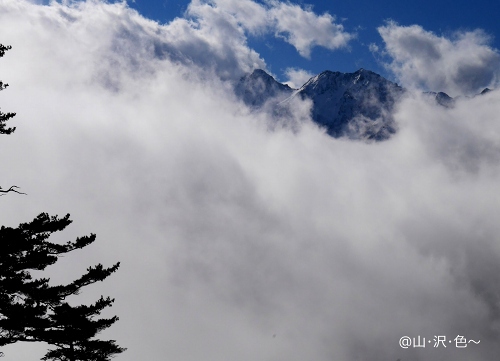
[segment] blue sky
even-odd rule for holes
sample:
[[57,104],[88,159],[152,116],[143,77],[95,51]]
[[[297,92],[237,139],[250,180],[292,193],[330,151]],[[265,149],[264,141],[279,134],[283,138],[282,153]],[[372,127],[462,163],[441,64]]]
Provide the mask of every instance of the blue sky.
[[[317,47],[313,49],[310,60],[300,56],[292,45],[271,36],[249,36],[248,41],[250,46],[258,52],[265,60],[272,72],[285,81],[284,71],[290,67],[302,68],[314,74],[327,70],[353,72],[361,67],[375,71],[393,79],[393,76],[369,50],[369,44],[373,43],[381,45],[382,40],[376,29],[390,19],[403,26],[407,26],[416,24],[439,36],[452,36],[454,32],[481,29],[492,38],[492,46],[496,49],[500,48],[500,23],[497,18],[500,13],[500,2],[487,0],[470,1],[432,0],[407,1],[389,0],[353,0],[345,1],[315,0],[305,1],[290,1],[305,7],[310,5],[316,14],[328,13],[336,17],[336,21],[343,25],[345,31],[357,34],[357,38],[349,42],[349,48],[333,50]],[[129,1],[130,7],[137,9],[143,16],[165,24],[176,17],[182,17],[190,1],[186,0],[166,0],[162,1],[142,0]]]

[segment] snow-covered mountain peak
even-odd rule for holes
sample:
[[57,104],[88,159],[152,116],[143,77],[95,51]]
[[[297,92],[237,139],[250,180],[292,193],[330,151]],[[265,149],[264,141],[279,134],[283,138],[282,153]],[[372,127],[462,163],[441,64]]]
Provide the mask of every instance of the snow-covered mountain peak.
[[[278,82],[271,76],[262,70],[256,70],[252,73],[242,77],[235,87],[236,94],[248,105],[254,108],[258,108],[272,101],[276,107],[286,108],[294,98],[311,100],[313,105],[311,112],[312,120],[326,128],[328,134],[335,137],[346,136],[353,138],[371,138],[379,140],[386,139],[395,131],[395,126],[391,115],[392,109],[397,99],[403,94],[404,90],[396,84],[369,70],[360,69],[353,73],[347,73],[335,72],[327,70],[311,78],[299,89],[295,91],[289,87]],[[275,114],[283,114],[287,112],[279,111]]]
[[377,83],[384,82],[388,82],[386,79],[371,71],[362,68],[353,73],[347,73],[335,72],[327,70],[313,77],[300,88],[299,91],[306,89],[315,89],[319,91],[325,90],[328,88],[335,87],[350,88],[354,85],[359,83],[362,86],[366,86],[373,82]]
[[[295,99],[307,99],[312,102],[311,115],[312,120],[326,129],[327,133],[334,137],[346,136],[350,138],[356,138],[383,140],[389,138],[396,130],[396,125],[392,115],[395,104],[401,98],[405,91],[402,87],[369,70],[362,68],[352,73],[335,72],[327,70],[309,79],[303,86],[296,90],[280,83],[260,68],[241,78],[235,86],[235,94],[254,110],[265,108],[272,111],[273,116],[284,117],[292,111],[290,105]],[[441,106],[448,108],[454,107],[458,98],[453,98],[442,92],[425,92],[428,96]],[[482,91],[481,95],[487,93],[491,90],[487,88]]]

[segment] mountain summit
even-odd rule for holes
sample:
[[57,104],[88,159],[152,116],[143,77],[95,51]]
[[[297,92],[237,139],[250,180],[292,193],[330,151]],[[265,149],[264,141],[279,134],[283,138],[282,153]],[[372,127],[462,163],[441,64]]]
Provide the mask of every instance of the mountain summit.
[[287,86],[278,82],[271,76],[264,71],[259,69],[241,78],[235,87],[235,94],[252,108],[259,108],[271,100],[276,107],[286,108],[289,103],[296,97],[303,99],[310,99],[313,104],[311,114],[313,121],[326,128],[327,133],[334,137],[346,136],[352,138],[360,138],[380,140],[386,139],[395,132],[395,125],[391,113],[396,102],[404,92],[403,88],[375,73],[364,69],[351,73],[325,71],[309,80],[299,90],[294,90]]
[[361,69],[353,73],[346,73],[325,71],[306,82],[294,95],[306,99],[311,99],[313,103],[312,118],[315,122],[325,127],[330,135],[334,137],[347,136],[355,138],[359,137],[380,140],[387,139],[395,130],[394,122],[391,114],[395,103],[404,92],[403,88],[375,73],[366,69]]
[[257,108],[261,107],[266,103],[270,101],[277,103],[289,97],[294,90],[288,86],[278,82],[270,75],[263,70],[257,69],[250,74],[243,76],[235,86],[235,92],[238,97],[244,101],[244,103],[253,108]]

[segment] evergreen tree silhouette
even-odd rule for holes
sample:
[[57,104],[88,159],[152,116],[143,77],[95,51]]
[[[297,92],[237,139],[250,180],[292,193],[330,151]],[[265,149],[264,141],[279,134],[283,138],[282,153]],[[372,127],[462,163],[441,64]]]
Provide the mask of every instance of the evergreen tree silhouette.
[[114,300],[102,297],[92,305],[72,306],[64,300],[69,296],[78,294],[83,287],[104,280],[118,269],[120,262],[106,269],[100,264],[88,268],[85,274],[71,283],[63,285],[49,285],[49,278],[33,278],[31,272],[35,270],[43,270],[57,261],[60,256],[89,245],[95,241],[96,235],[84,236],[63,244],[52,243],[47,240],[52,233],[63,230],[72,222],[69,218],[69,214],[62,218],[42,213],[31,222],[21,224],[16,228],[1,226],[0,231],[0,346],[22,341],[33,342],[45,342],[57,347],[53,350],[49,350],[42,360],[95,361],[107,361],[114,355],[126,350],[118,346],[114,340],[101,341],[95,338],[99,332],[109,327],[119,319],[115,316],[110,318],[98,318],[102,310],[112,304]]
[[[10,113],[3,113],[0,109],[0,134],[10,134],[14,132],[16,128],[7,128],[6,123],[8,120],[16,115],[16,113],[8,112]],[[13,192],[21,194],[27,194],[16,190],[17,186],[13,185],[8,189],[4,191],[0,185],[0,196],[7,194],[5,193]],[[2,44],[0,44],[0,58],[4,56],[6,51],[10,50],[13,47],[9,46],[5,46]],[[8,87],[8,84],[4,83],[0,80],[0,91]]]
[[[8,112],[9,113],[4,113],[0,110],[0,134],[10,134],[15,131],[16,128],[8,128],[6,127],[6,123],[8,120],[16,115],[16,113]],[[5,46],[1,44],[0,45],[0,58],[4,56],[5,52],[11,49],[11,46]],[[0,80],[0,91],[5,89],[9,85],[1,81]]]
[[[96,339],[97,334],[119,320],[117,316],[109,318],[98,318],[104,308],[111,306],[114,299],[102,297],[93,304],[72,306],[65,299],[72,295],[78,295],[83,287],[104,280],[118,269],[120,262],[106,269],[100,264],[89,268],[80,278],[68,284],[56,286],[49,284],[50,278],[33,278],[32,271],[42,271],[56,262],[62,255],[86,247],[96,240],[95,234],[81,237],[63,244],[52,243],[47,240],[52,233],[64,230],[71,222],[69,214],[61,218],[42,213],[31,222],[21,224],[16,228],[1,226],[0,231],[0,346],[20,342],[44,342],[57,347],[48,351],[42,360],[73,361],[105,361],[126,350],[117,345],[115,340],[102,340]],[[10,134],[16,130],[6,126],[6,122],[17,114],[0,112],[0,134]],[[6,190],[0,189],[0,196],[10,192],[25,194],[16,189],[20,188],[14,185]],[[12,47],[0,44],[0,58]],[[0,91],[9,86],[0,81]]]

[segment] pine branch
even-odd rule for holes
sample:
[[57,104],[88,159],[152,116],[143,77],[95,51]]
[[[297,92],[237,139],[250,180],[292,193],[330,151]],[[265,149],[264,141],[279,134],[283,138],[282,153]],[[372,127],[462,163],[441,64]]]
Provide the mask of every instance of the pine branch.
[[0,57],[3,57],[6,51],[11,49],[13,47],[11,46],[5,46],[1,44],[0,45]]
[[0,193],[4,193],[0,195],[1,196],[5,195],[5,193],[13,192],[20,194],[26,195],[26,193],[20,192],[13,188],[20,188],[17,186],[13,185],[7,190],[3,190],[1,186],[0,187]]

